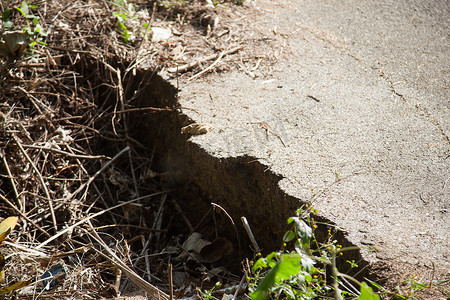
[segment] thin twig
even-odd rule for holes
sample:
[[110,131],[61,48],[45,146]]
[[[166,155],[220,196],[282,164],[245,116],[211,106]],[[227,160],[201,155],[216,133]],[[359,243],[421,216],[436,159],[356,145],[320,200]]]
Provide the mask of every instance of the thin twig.
[[169,230],[165,229],[158,229],[145,227],[128,224],[112,224],[108,225],[105,225],[93,228],[98,231],[99,230],[109,228],[121,228],[119,227],[132,228],[137,229],[142,231],[161,232],[166,232]]
[[29,222],[44,234],[48,237],[51,237],[51,235],[46,231],[38,225],[31,219],[28,217],[21,211],[12,203],[4,196],[1,193],[0,195],[0,199],[7,203],[8,205],[25,219]]
[[241,220],[245,229],[256,252],[259,253],[262,251],[257,243],[252,231],[246,218],[245,217],[241,217]]
[[166,108],[148,107],[144,107],[140,108],[133,108],[122,110],[117,111],[107,114],[107,116],[109,116],[113,114],[120,114],[133,112],[150,111],[157,111],[155,112],[167,111],[171,112],[175,110],[176,109],[170,108]]
[[101,211],[93,214],[89,216],[62,230],[55,235],[51,237],[36,247],[35,248],[35,249],[39,249],[43,247],[60,236],[80,225],[91,219],[99,216],[107,212],[125,205],[131,203],[144,199],[168,192],[169,191],[162,191],[138,198],[125,202],[119,204]]
[[94,251],[111,261],[114,265],[122,270],[129,278],[133,282],[146,292],[150,294],[153,297],[158,299],[169,300],[169,295],[168,295],[156,287],[149,283],[143,279],[124,263],[115,253],[101,238],[96,231],[90,231],[83,229],[88,235],[101,245],[104,250],[109,254],[107,255],[101,251],[93,247],[92,248]]
[[10,179],[13,189],[16,200],[19,206],[19,210],[22,211],[23,209],[22,203],[20,200],[18,192],[15,184],[14,177],[13,177],[11,172],[6,158],[2,149],[0,152],[0,156],[1,156],[6,170]]
[[66,200],[68,201],[68,200],[72,199],[79,193],[84,189],[86,188],[85,193],[82,198],[84,198],[85,197],[89,186],[96,178],[99,175],[114,162],[118,159],[121,155],[130,150],[130,146],[127,146],[117,154],[110,160],[103,165],[94,175],[90,177],[88,181],[84,183],[74,192],[69,195]]
[[63,155],[70,158],[74,158],[92,160],[106,159],[110,159],[109,157],[102,155],[93,156],[87,155],[80,155],[71,153],[61,150],[54,148],[40,146],[30,145],[23,145],[24,148],[37,149],[45,151],[57,153]]
[[193,233],[193,227],[189,220],[184,213],[183,209],[182,209],[176,201],[175,199],[172,199],[173,205],[174,203],[175,208],[181,215],[183,219],[188,227],[191,233],[192,231]]
[[[152,240],[153,236],[153,232],[150,232],[149,236],[144,245],[140,253],[141,256],[138,257],[135,262],[135,265],[137,265],[141,258],[144,257],[146,261],[147,269],[147,273],[148,273],[150,277],[151,275],[149,271],[149,264],[147,263],[149,260],[148,256],[146,252]],[[160,205],[153,224],[152,228],[156,228],[157,224],[161,222],[157,220],[162,220],[162,211],[167,198],[167,194],[163,194]]]
[[210,214],[212,209],[210,208],[202,217],[195,227],[194,227],[193,231],[196,231],[204,221],[209,214]]
[[338,272],[339,274],[336,264],[336,248],[333,244],[332,257],[332,264],[331,269],[332,267],[332,273],[333,281],[332,285],[334,289],[334,292],[335,300],[343,300],[342,296],[342,292],[339,288],[338,279]]
[[232,218],[225,209],[218,204],[211,202],[211,205],[218,208],[224,212],[227,217],[228,217],[232,224],[233,228],[235,232],[236,237],[238,245],[239,255],[239,260],[241,257],[241,247],[240,240],[237,228],[233,219]]
[[41,174],[21,144],[21,143],[15,134],[12,134],[13,138],[18,146],[33,169],[36,173],[36,175],[41,183],[43,189],[48,200],[54,228],[56,232],[57,230],[57,222],[53,207],[52,199],[51,198],[45,182]]
[[192,76],[187,80],[189,81],[194,80],[196,78],[200,76],[206,72],[210,70],[220,61],[223,56],[225,51],[222,51],[216,60],[209,66],[203,70],[196,74]]
[[359,285],[360,287],[361,285],[361,283],[353,277],[343,273],[340,273],[339,271],[338,276],[342,278],[340,279],[345,282],[348,285],[344,285],[341,281],[339,284],[349,292],[358,295],[360,294],[359,289],[358,289],[349,282],[348,280],[350,280]]
[[172,300],[173,298],[173,286],[172,269],[172,264],[169,263],[168,268],[168,273],[169,289],[169,299]]
[[244,48],[243,47],[242,45],[241,45],[222,52],[223,53],[211,55],[187,64],[186,65],[169,68],[166,70],[170,73],[184,72],[191,69],[195,67],[199,64],[210,60],[217,59],[220,55],[224,56],[235,53],[236,52]]
[[243,276],[242,276],[241,280],[233,296],[232,300],[238,299],[237,298],[237,296],[240,292],[246,280],[247,276],[245,275]]

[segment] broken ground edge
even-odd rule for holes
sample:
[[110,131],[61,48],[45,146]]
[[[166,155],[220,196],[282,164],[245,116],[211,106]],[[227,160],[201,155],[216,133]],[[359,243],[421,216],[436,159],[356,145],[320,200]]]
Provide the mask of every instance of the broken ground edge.
[[[195,193],[195,197],[188,197],[180,204],[190,217],[198,220],[192,220],[194,224],[201,218],[213,202],[223,207],[233,219],[238,231],[238,238],[234,236],[233,228],[226,219],[218,225],[221,234],[228,237],[237,244],[242,244],[238,258],[247,257],[251,258],[254,253],[250,247],[250,242],[240,221],[240,217],[246,217],[264,254],[280,249],[284,233],[288,230],[287,218],[292,216],[296,210],[306,203],[300,199],[290,196],[277,185],[282,177],[272,172],[256,158],[247,156],[227,158],[214,157],[189,139],[190,135],[182,134],[181,127],[195,122],[183,114],[177,98],[178,89],[153,72],[147,71],[139,71],[131,83],[126,84],[130,87],[128,97],[134,98],[133,104],[138,108],[153,107],[170,109],[163,111],[146,110],[134,112],[131,117],[130,135],[149,149],[157,172],[162,175],[161,181],[168,187],[177,189],[181,193]],[[358,278],[371,277],[369,264],[358,251],[345,253],[341,260],[342,267],[346,260],[354,260],[359,263]],[[320,226],[315,232],[317,241],[325,241],[328,234],[328,226]],[[344,232],[338,232],[336,238],[343,247],[354,246],[346,237]],[[315,219],[319,223],[334,225],[331,221],[321,217],[320,213]]]

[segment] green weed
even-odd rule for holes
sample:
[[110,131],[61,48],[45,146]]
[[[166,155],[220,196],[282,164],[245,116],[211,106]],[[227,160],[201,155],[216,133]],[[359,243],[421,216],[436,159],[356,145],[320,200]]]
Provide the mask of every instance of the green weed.
[[[20,58],[25,52],[28,47],[34,50],[37,45],[47,45],[45,40],[47,33],[40,24],[40,17],[32,12],[40,7],[33,5],[29,2],[23,1],[19,7],[10,8],[1,6],[2,12],[0,26],[0,57],[7,58],[8,62],[9,63]],[[18,12],[22,19],[13,19],[14,11]]]
[[[312,216],[316,211],[309,209],[304,212],[298,210],[295,216],[288,219],[288,224],[291,224],[291,229],[287,231],[283,238],[284,242],[282,250],[271,253],[264,257],[257,257],[250,270],[247,270],[247,279],[249,283],[250,296],[252,300],[260,300],[268,298],[281,299],[312,299],[324,297],[333,297],[337,299],[351,298],[365,300],[380,299],[366,283],[360,283],[353,278],[338,271],[336,265],[336,256],[340,256],[344,252],[358,249],[354,247],[344,248],[333,239],[333,233],[329,230],[329,239],[321,244],[315,239],[314,230],[317,226]],[[351,268],[356,268],[357,264],[353,261],[348,261]],[[357,289],[354,284],[358,285]]]

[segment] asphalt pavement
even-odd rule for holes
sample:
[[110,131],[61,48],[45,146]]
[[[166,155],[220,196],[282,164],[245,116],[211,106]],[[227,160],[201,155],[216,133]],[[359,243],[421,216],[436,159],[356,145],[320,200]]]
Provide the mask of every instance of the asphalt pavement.
[[362,254],[370,263],[381,260],[394,264],[404,263],[424,270],[434,262],[438,274],[449,277],[450,263],[450,121],[449,80],[450,44],[449,34],[450,6],[448,1],[363,0],[329,1],[276,0],[268,2],[255,1],[254,6],[261,11],[261,18],[255,21],[255,26],[267,29],[267,35],[283,35],[285,42],[282,46],[284,53],[276,64],[258,69],[256,79],[237,69],[183,83],[180,98],[181,106],[189,108],[183,112],[197,122],[210,126],[208,134],[192,136],[191,141],[214,157],[223,158],[247,156],[256,158],[274,173],[283,177],[278,184],[287,194],[302,200],[311,200],[322,216],[346,228],[349,240],[362,247]]

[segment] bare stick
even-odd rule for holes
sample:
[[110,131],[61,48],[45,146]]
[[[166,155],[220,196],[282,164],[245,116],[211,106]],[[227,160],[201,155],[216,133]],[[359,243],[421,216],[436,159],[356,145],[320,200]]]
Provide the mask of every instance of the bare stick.
[[41,183],[43,189],[45,193],[49,203],[49,206],[52,218],[53,224],[55,231],[57,231],[57,222],[53,207],[53,203],[48,190],[45,182],[41,174],[31,159],[26,152],[21,143],[15,134],[13,134],[13,138],[20,149],[36,173],[36,175]]
[[168,273],[169,289],[169,299],[172,300],[173,298],[173,288],[172,271],[172,264],[169,264],[168,267],[168,271],[169,275]]
[[225,51],[222,51],[216,60],[209,66],[203,70],[189,78],[188,81],[194,80],[196,78],[200,76],[206,72],[210,70],[220,61],[223,56]]
[[256,240],[254,236],[247,220],[245,217],[241,217],[241,220],[246,231],[250,239],[255,250],[259,253],[261,252],[261,250],[259,246],[256,241]]
[[246,280],[246,275],[244,275],[241,279],[241,280],[233,296],[232,300],[233,300],[237,299],[237,295],[241,292],[243,286]]
[[137,274],[120,259],[114,252],[111,248],[106,245],[106,244],[97,233],[96,231],[89,232],[85,229],[83,229],[86,233],[90,235],[95,241],[99,243],[102,247],[109,254],[107,255],[101,251],[93,247],[92,248],[94,251],[111,261],[114,265],[122,270],[129,278],[129,279],[143,290],[148,293],[153,297],[157,299],[169,300],[169,295],[168,295],[143,279]]
[[32,103],[36,109],[39,113],[39,114],[43,115],[43,113],[41,109],[37,104],[36,102],[40,103],[39,102],[39,100],[35,97],[30,94],[28,94],[30,93],[21,87],[19,85],[17,88],[21,90],[23,92],[28,96],[29,96],[30,99]]
[[181,215],[186,224],[189,228],[190,232],[193,232],[193,227],[189,220],[184,213],[182,209],[177,202],[173,199],[172,198],[173,205],[174,203],[175,208]]
[[119,227],[132,228],[137,229],[143,231],[162,232],[166,232],[169,230],[165,229],[158,229],[145,227],[128,224],[108,224],[110,225],[105,225],[93,228],[98,231],[99,230],[107,228],[121,228]]
[[20,201],[18,192],[15,184],[14,179],[11,172],[3,150],[1,151],[0,152],[0,156],[1,156],[5,167],[11,182],[16,200],[19,206],[19,210],[22,211],[23,209],[22,202]]
[[131,203],[150,197],[169,192],[167,191],[162,191],[145,196],[130,200],[131,201],[124,202],[109,208],[96,213],[89,216],[62,230],[55,235],[51,237],[36,247],[35,248],[35,249],[39,249],[43,247],[60,236],[71,230],[76,227],[84,223],[89,220],[99,216],[107,212],[125,205]]
[[193,68],[199,64],[210,60],[217,59],[220,55],[224,56],[235,53],[243,48],[243,46],[238,46],[223,52],[219,54],[215,54],[213,55],[207,56],[199,60],[187,64],[185,65],[166,69],[169,73],[184,72],[188,70]]
[[90,177],[88,181],[82,184],[75,192],[70,194],[66,200],[69,200],[73,198],[80,192],[84,189],[86,188],[85,195],[84,193],[83,198],[86,194],[89,186],[95,179],[100,174],[114,162],[125,152],[130,150],[130,146],[127,146],[117,154],[110,160],[103,165],[94,175]]
[[118,114],[134,112],[147,111],[154,111],[158,112],[165,111],[172,111],[176,110],[172,108],[167,108],[147,107],[144,107],[140,108],[133,108],[122,110],[117,111],[109,113],[108,116],[114,114]]
[[343,292],[339,289],[338,278],[338,272],[339,274],[336,264],[336,248],[333,244],[332,253],[332,267],[331,265],[332,271],[333,281],[332,285],[334,289],[334,295],[336,300],[343,300],[342,293]]
[[241,246],[238,231],[234,221],[230,215],[227,212],[224,208],[219,205],[215,203],[211,202],[211,205],[218,208],[224,212],[227,217],[228,217],[231,222],[234,229],[238,244],[239,254],[239,260],[241,257]]
[[[147,263],[149,260],[148,256],[146,252],[152,240],[153,236],[153,232],[151,232],[141,251],[141,256],[138,257],[135,262],[135,266],[140,260],[144,255],[146,261],[147,271],[149,275],[149,278],[151,275],[149,269],[149,264]],[[162,221],[162,211],[167,198],[167,194],[163,194],[160,205],[156,216],[152,227],[156,229],[156,227],[159,222],[159,229]],[[160,220],[161,218],[161,221],[157,221]]]
[[48,232],[43,229],[32,220],[28,217],[21,211],[12,203],[4,196],[1,193],[0,195],[0,199],[7,203],[8,205],[25,219],[29,222],[34,226],[48,237],[52,237],[51,236]]
[[211,212],[211,207],[203,216],[198,223],[194,228],[193,231],[196,231],[200,226],[206,218]]
[[109,157],[102,155],[95,156],[85,155],[80,155],[71,153],[61,150],[53,148],[40,146],[30,145],[23,145],[24,148],[37,149],[60,154],[64,155],[70,158],[86,159],[91,160],[106,159],[110,159]]

